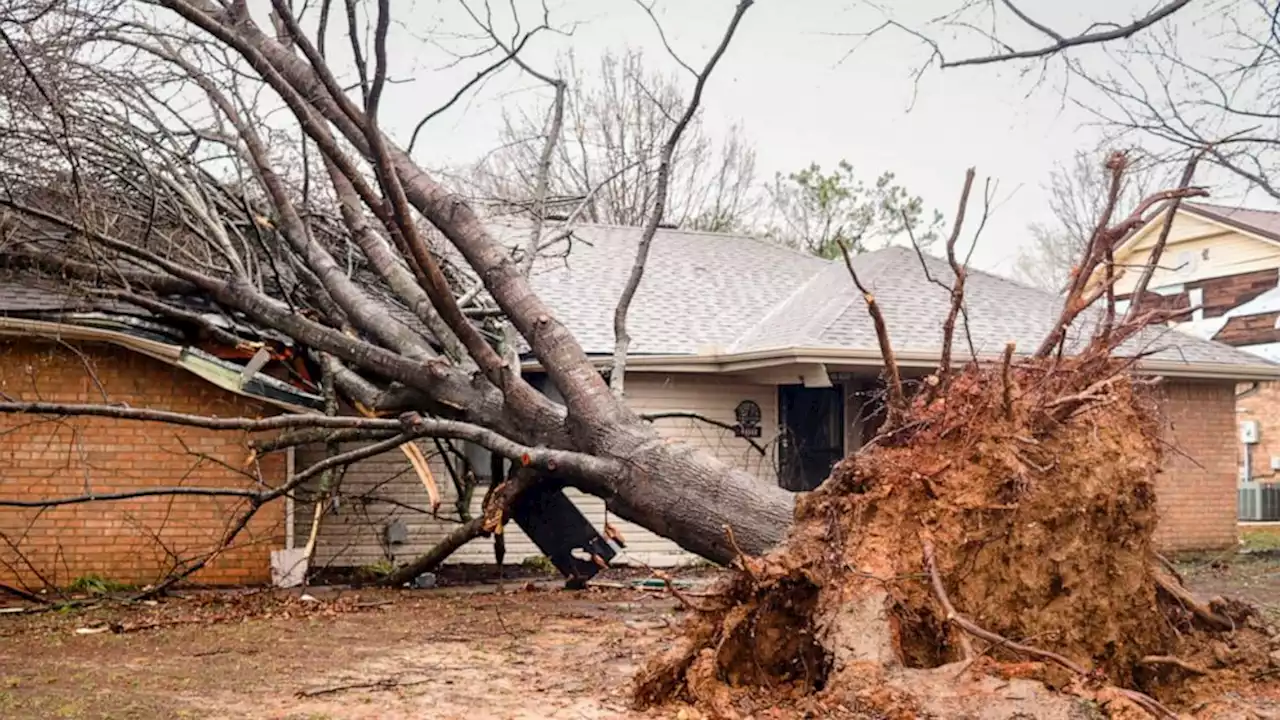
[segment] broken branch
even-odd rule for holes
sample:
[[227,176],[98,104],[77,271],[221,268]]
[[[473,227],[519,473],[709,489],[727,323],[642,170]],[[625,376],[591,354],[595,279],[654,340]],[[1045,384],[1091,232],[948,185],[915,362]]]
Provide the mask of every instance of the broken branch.
[[965,282],[968,269],[957,259],[955,250],[963,225],[967,206],[975,175],[975,169],[971,167],[966,172],[962,191],[952,229],[945,246],[947,259],[955,278],[950,289],[951,299],[949,310],[943,325],[943,333],[938,375],[938,383],[930,389],[928,398],[931,399],[939,393],[944,392],[951,372],[951,358],[955,324],[963,306]]
[[848,246],[841,240],[837,240],[846,267],[855,286],[862,294],[875,327],[880,351],[885,367],[887,398],[886,408],[887,414],[885,427],[881,434],[890,433],[901,425],[907,409],[907,404],[900,372],[889,336],[887,327],[883,314],[874,297],[862,283],[853,266]]

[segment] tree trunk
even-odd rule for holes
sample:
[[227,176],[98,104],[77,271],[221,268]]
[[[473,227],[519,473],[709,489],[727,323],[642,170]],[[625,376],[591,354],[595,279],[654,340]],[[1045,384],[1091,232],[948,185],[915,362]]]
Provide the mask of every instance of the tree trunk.
[[[490,295],[525,340],[563,398],[563,409],[506,370],[475,376],[471,394],[479,399],[499,389],[503,404],[473,421],[528,443],[586,454],[618,466],[617,472],[562,472],[568,482],[605,499],[610,510],[710,560],[725,563],[741,552],[760,553],[781,541],[792,521],[794,498],[790,493],[693,448],[665,443],[656,431],[616,398],[574,336],[534,291],[508,251],[491,237],[484,222],[465,202],[427,174],[404,151],[382,135],[354,105],[345,108],[326,88],[323,74],[288,47],[262,32],[252,21],[207,0],[164,0],[163,4],[239,52],[290,105],[302,126],[323,149],[334,144],[318,121],[326,121],[370,163],[398,184],[404,200],[441,232],[483,282]],[[377,348],[382,373],[439,400],[445,378],[457,382],[459,373],[432,367],[438,377],[426,377],[420,364]],[[342,347],[332,351],[361,366],[374,367],[370,359]],[[272,326],[286,326],[288,318],[266,317],[273,308],[253,307],[251,315],[269,320]],[[472,402],[455,405],[466,416],[478,415]],[[298,327],[288,333],[300,338]]]
[[[602,496],[611,512],[679,544],[682,548],[718,563],[727,564],[741,552],[760,554],[781,542],[792,525],[795,495],[773,483],[733,468],[703,452],[685,445],[656,442],[646,448],[624,449],[641,431],[658,436],[650,427],[638,429],[620,428],[615,433],[624,436],[591,450],[620,459],[631,471],[613,480],[608,488],[582,487],[585,491]],[[732,527],[734,546],[725,527]]]

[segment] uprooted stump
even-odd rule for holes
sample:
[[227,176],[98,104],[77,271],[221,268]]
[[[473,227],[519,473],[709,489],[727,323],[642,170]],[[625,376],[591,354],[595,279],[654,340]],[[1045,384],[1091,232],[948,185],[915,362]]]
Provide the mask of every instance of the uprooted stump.
[[634,695],[639,706],[689,702],[713,717],[753,717],[767,708],[784,707],[825,717],[862,711],[890,717],[1096,717],[1099,708],[1114,716],[1167,715],[1172,707],[1185,710],[1267,673],[1268,638],[1249,608],[1221,601],[1203,605],[1187,592],[1152,547],[1157,518],[1154,483],[1163,450],[1156,384],[1128,376],[1119,360],[1095,356],[968,367],[935,398],[923,391],[896,427],[837,465],[827,483],[798,502],[795,528],[785,543],[762,558],[741,557],[738,570],[713,597],[701,597],[679,643],[639,675]]

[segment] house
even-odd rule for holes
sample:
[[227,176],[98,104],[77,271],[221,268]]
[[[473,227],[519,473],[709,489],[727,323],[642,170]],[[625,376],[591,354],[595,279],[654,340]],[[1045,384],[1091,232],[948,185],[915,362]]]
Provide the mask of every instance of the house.
[[[1188,314],[1172,324],[1185,333],[1222,343],[1267,360],[1280,361],[1280,212],[1225,207],[1218,205],[1183,202],[1174,216],[1160,268],[1153,274],[1148,287],[1148,301],[1174,308],[1188,308]],[[1240,384],[1237,395],[1237,411],[1242,435],[1235,441],[1239,458],[1239,516],[1242,521],[1280,522],[1280,410],[1280,383],[1258,381]],[[1133,266],[1146,263],[1163,226],[1162,213],[1122,241],[1115,250],[1116,263]],[[1137,273],[1128,273],[1117,282],[1117,297],[1126,302],[1136,289]]]
[[[832,463],[868,440],[876,423],[881,362],[874,328],[844,266],[743,236],[664,230],[657,236],[628,322],[633,341],[628,363],[627,398],[639,412],[649,414],[663,434],[697,445],[767,481],[795,490],[812,489],[825,478]],[[1234,393],[1237,381],[1275,376],[1277,369],[1264,361],[1182,334],[1164,331],[1141,338],[1137,345],[1164,348],[1145,362],[1144,370],[1165,376],[1172,441],[1186,454],[1171,453],[1160,490],[1165,516],[1160,539],[1170,549],[1225,547],[1235,544]],[[451,527],[425,514],[420,486],[399,457],[392,452],[349,468],[342,482],[346,499],[320,528],[318,564],[363,565],[415,556],[443,537]],[[612,311],[629,273],[640,236],[637,228],[589,226],[535,267],[534,284],[605,371],[613,352]],[[919,258],[911,249],[892,248],[854,258],[856,269],[880,301],[903,370],[919,376],[935,368],[949,294],[926,277]],[[979,358],[996,358],[1010,339],[1028,351],[1040,341],[1061,310],[1058,297],[983,273],[973,273],[967,285],[968,335]],[[598,529],[608,523],[620,528],[628,544],[619,559],[659,567],[693,560],[670,542],[610,516],[601,500],[575,493],[574,500]],[[493,562],[490,544],[477,540],[454,556],[458,562]],[[538,551],[514,528],[506,539],[508,563]],[[758,438],[738,438],[739,410],[758,417]],[[305,537],[313,514],[308,507],[295,512],[295,537]],[[951,273],[943,262],[928,257],[929,275],[947,282]],[[495,228],[516,246],[524,236],[523,225]],[[485,452],[473,447],[472,467],[486,469]],[[404,543],[390,543],[385,528],[394,526]],[[482,492],[476,492],[469,511],[478,513]],[[539,368],[531,362],[524,368],[536,378]],[[445,508],[454,499],[446,489]]]
[[[643,282],[632,306],[627,399],[667,437],[697,445],[759,478],[798,491],[815,488],[834,462],[869,439],[878,417],[881,362],[874,329],[844,266],[754,239],[722,234],[661,230],[655,239]],[[206,339],[166,336],[166,326],[139,310],[80,308],[59,297],[25,305],[0,283],[0,334],[11,336],[10,350],[28,358],[46,352],[65,368],[83,368],[80,357],[91,356],[98,378],[131,372],[139,391],[125,402],[162,407],[188,394],[245,413],[313,407],[317,399],[303,384],[255,374],[248,383],[241,362],[263,348],[220,349]],[[1157,351],[1143,360],[1139,370],[1163,376],[1170,440],[1182,452],[1170,453],[1158,489],[1163,514],[1159,540],[1169,549],[1229,547],[1235,543],[1235,395],[1238,384],[1280,379],[1280,368],[1248,353],[1160,327],[1135,338],[1133,348]],[[356,567],[404,561],[431,547],[454,527],[463,509],[478,514],[484,487],[459,506],[449,475],[465,458],[484,484],[489,463],[481,447],[440,447],[429,441],[420,445],[444,495],[438,518],[429,511],[421,482],[401,453],[392,451],[347,468],[317,535],[315,566]],[[532,279],[536,288],[606,371],[613,350],[612,311],[632,265],[640,229],[582,225],[539,260]],[[935,367],[949,293],[929,279],[951,280],[946,263],[918,255],[911,249],[891,248],[855,257],[854,266],[881,304],[903,371],[918,378]],[[1056,296],[976,271],[967,280],[967,326],[960,329],[960,359],[997,357],[1009,340],[1030,351],[1060,313]],[[133,466],[98,463],[96,453],[129,462],[112,435],[121,424],[104,421],[78,430],[88,459],[72,454],[70,464],[54,468],[50,453],[68,453],[66,441],[50,446],[48,434],[22,429],[14,452],[41,458],[43,476],[28,473],[19,480],[28,494],[48,493],[52,481],[63,494],[91,480],[96,491],[185,478],[186,464],[134,460]],[[0,530],[66,564],[60,578],[85,571],[91,524],[125,530],[127,513],[161,512],[160,503],[140,501],[131,510],[86,503],[58,519],[0,508]],[[232,442],[187,456],[205,458],[197,483],[268,482],[317,458],[322,448],[300,447],[283,463],[245,473],[246,446]],[[618,560],[660,566],[693,560],[672,543],[611,516],[598,498],[570,494],[597,529],[612,525],[627,540]],[[312,531],[313,508],[292,501],[276,515],[264,517],[257,538],[275,548],[302,546]],[[204,505],[186,521],[137,529],[137,534],[164,539],[206,522],[218,513]],[[508,564],[539,553],[513,526],[506,537]],[[480,539],[459,551],[453,562],[493,562],[489,543]],[[50,391],[11,372],[3,391],[25,398]],[[95,381],[83,378],[63,385],[81,401],[94,399]],[[285,342],[264,341],[276,369],[290,362]],[[521,225],[494,224],[494,232],[518,246],[525,234]],[[555,394],[531,359],[524,369],[545,392]],[[160,397],[143,393],[148,377],[166,378]],[[48,549],[60,533],[69,533],[59,553]],[[243,551],[261,560],[258,578],[266,574],[265,554]],[[0,559],[18,568],[19,562],[0,547]],[[17,422],[0,415],[0,433]],[[198,443],[194,434],[177,447]]]

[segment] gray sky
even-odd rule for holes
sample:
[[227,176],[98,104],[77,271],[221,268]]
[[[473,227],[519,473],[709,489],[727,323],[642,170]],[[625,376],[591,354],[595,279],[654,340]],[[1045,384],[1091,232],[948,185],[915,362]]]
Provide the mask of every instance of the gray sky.
[[[973,257],[977,266],[1007,273],[1028,222],[1049,220],[1044,187],[1054,163],[1097,144],[1098,130],[1087,125],[1092,119],[1062,92],[1065,75],[1060,63],[1052,63],[1044,80],[1036,67],[1005,64],[940,71],[932,68],[915,86],[911,73],[928,55],[919,41],[902,32],[886,32],[861,44],[851,35],[878,25],[884,14],[856,0],[759,0],[749,12],[704,97],[705,121],[711,132],[740,121],[757,148],[760,177],[797,169],[815,160],[828,168],[844,157],[868,180],[884,170],[893,170],[904,185],[950,217],[966,167],[999,181],[998,206]],[[403,141],[423,113],[439,105],[490,59],[467,61],[446,69],[448,54],[411,36],[425,37],[456,52],[476,46],[455,34],[475,28],[454,0],[396,0],[406,4],[393,35],[393,77],[413,81],[390,86],[383,107],[383,125]],[[556,55],[572,48],[587,66],[607,47],[640,46],[651,64],[669,62],[655,28],[632,0],[548,0],[554,25],[574,28],[571,36],[543,35],[533,41],[523,56],[537,67],[551,69]],[[550,92],[511,67],[430,125],[414,153],[425,166],[439,166],[472,160],[494,146],[502,108],[545,100]],[[721,36],[734,7],[734,0],[658,0],[656,10],[672,46],[689,63],[700,68]],[[1068,33],[1099,19],[1126,21],[1152,8],[1150,0],[1080,0],[1070,3],[1027,0],[1021,6],[1038,20]],[[892,11],[912,25],[955,8],[961,0],[916,0]],[[528,27],[541,19],[540,2],[512,0]],[[501,26],[510,30],[510,6],[496,0],[492,9]],[[1033,34],[1017,32],[1001,36],[1030,45],[1039,42]],[[982,55],[982,43],[947,47],[972,51]]]

